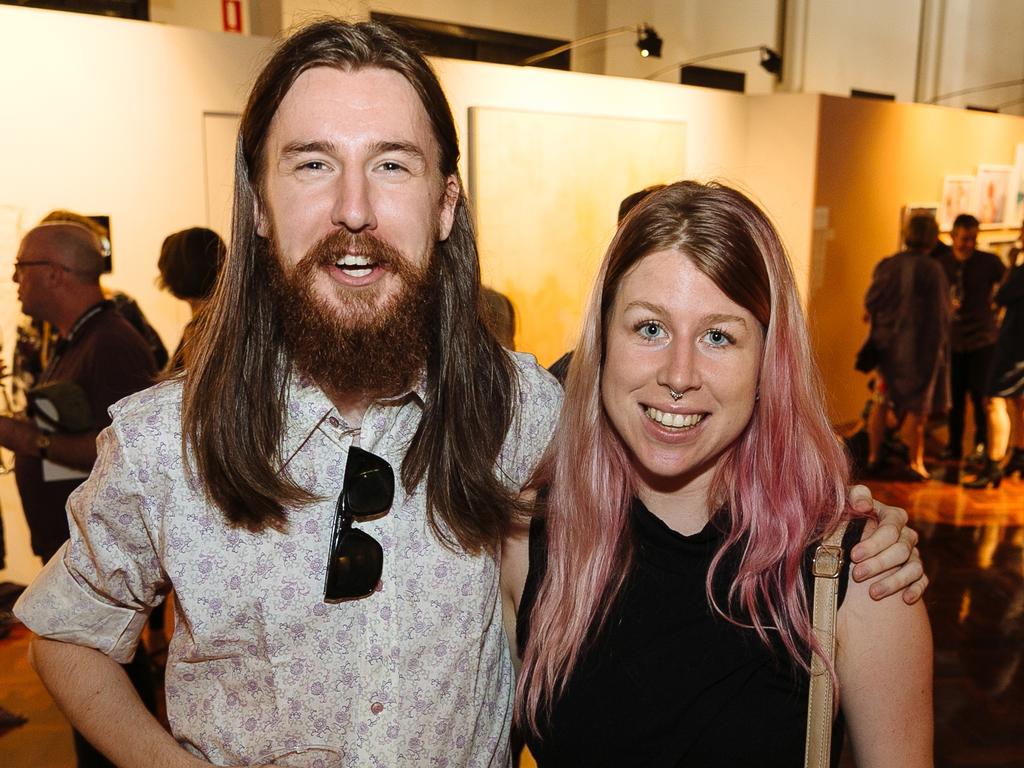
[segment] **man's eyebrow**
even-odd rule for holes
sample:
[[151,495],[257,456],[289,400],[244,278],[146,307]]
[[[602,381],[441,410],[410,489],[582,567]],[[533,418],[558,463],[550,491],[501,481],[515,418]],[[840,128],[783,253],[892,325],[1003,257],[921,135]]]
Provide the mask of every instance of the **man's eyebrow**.
[[425,160],[425,152],[415,143],[398,140],[385,140],[376,142],[371,148],[371,154],[376,155],[390,153],[401,153],[413,156],[421,160]]
[[322,140],[314,140],[312,141],[296,141],[290,142],[283,147],[280,154],[281,158],[286,158],[301,154],[314,153],[323,153],[328,154],[333,153],[336,147],[333,142]]

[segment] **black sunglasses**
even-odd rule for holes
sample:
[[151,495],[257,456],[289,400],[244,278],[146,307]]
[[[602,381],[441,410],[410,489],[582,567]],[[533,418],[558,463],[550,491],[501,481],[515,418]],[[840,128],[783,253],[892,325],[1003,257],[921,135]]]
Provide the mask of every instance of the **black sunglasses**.
[[362,598],[372,594],[382,575],[383,551],[379,542],[363,531],[352,527],[353,521],[379,516],[389,510],[394,496],[394,474],[391,465],[381,457],[352,445],[349,449],[343,485],[337,504],[328,565],[325,581],[324,602],[334,602]]

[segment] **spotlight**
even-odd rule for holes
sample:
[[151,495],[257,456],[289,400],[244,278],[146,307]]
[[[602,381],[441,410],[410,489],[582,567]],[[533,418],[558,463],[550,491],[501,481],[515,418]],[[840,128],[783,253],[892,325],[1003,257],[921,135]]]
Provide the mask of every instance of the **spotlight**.
[[766,46],[762,46],[760,49],[761,56],[760,65],[764,70],[773,75],[780,75],[782,67],[782,60],[779,54]]
[[652,56],[660,59],[662,49],[663,41],[652,26],[644,24],[637,29],[638,37],[636,44],[642,56],[646,58]]

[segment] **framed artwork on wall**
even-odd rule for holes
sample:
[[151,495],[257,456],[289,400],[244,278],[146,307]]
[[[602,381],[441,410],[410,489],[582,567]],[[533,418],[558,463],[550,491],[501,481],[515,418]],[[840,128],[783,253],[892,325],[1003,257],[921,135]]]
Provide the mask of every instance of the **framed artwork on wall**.
[[683,176],[686,158],[686,125],[682,122],[476,107],[469,109],[469,189],[474,204],[483,282],[511,299],[517,314],[516,348],[534,354],[543,365],[549,365],[574,346],[587,299],[605,250],[616,229],[616,214],[622,197],[653,184],[672,181]]
[[1008,192],[1014,167],[1009,165],[993,164],[978,165],[975,188],[976,194],[976,214],[982,227],[993,228],[1000,228],[1004,226],[1007,216]]
[[942,197],[939,214],[939,225],[941,230],[949,231],[956,216],[962,213],[975,214],[975,177],[971,175],[955,175],[943,177]]

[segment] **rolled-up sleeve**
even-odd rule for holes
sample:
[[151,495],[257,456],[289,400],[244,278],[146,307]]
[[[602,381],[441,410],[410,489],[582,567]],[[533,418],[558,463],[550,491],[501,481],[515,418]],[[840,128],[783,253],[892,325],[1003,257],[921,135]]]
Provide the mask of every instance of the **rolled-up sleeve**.
[[133,463],[130,450],[131,436],[119,435],[116,423],[99,434],[98,459],[90,476],[70,497],[67,505],[70,539],[17,601],[14,614],[35,633],[46,638],[94,648],[123,664],[131,660],[149,612],[165,598],[168,580],[160,565],[158,519],[152,514],[153,498],[142,493],[147,462]]
[[511,353],[517,367],[519,403],[502,450],[500,467],[509,484],[518,490],[529,480],[549,444],[557,423],[562,401],[562,389],[555,378],[537,364],[534,356],[523,353]]

